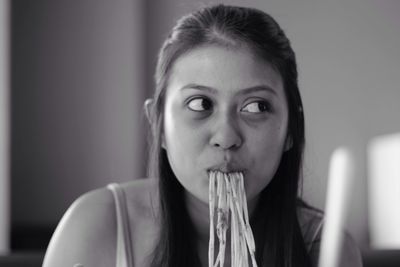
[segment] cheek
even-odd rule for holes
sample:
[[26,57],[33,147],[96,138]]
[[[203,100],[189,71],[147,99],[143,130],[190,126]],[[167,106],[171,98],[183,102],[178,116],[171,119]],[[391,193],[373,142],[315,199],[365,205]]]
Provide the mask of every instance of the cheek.
[[191,124],[189,120],[185,116],[181,110],[176,110],[172,107],[166,107],[163,128],[163,136],[164,148],[167,152],[171,161],[184,166],[189,164],[190,160],[195,158],[196,154],[200,151],[201,145],[202,135],[196,126]]
[[261,158],[265,158],[265,159],[273,157],[275,155],[280,154],[283,152],[286,139],[286,127],[283,127],[279,125],[269,125],[265,127],[256,129],[249,134],[247,140],[252,149],[253,153]]
[[[284,145],[286,137],[286,130],[279,127],[270,127],[257,132],[252,137],[248,139],[248,151],[252,158],[253,175],[256,182],[252,185],[256,187],[252,189],[256,190],[261,189],[268,185],[268,183],[272,180],[279,165],[284,149]],[[264,134],[259,135],[260,132]]]

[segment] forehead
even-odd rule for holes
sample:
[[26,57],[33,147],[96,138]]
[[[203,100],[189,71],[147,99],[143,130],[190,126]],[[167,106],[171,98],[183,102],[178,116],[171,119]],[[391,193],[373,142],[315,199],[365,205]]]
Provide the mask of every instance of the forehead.
[[169,87],[179,87],[188,84],[197,84],[207,86],[218,89],[224,89],[237,90],[254,86],[265,85],[274,89],[279,94],[283,94],[283,85],[281,76],[268,62],[258,57],[249,49],[244,47],[236,48],[229,48],[213,45],[201,47],[191,50],[177,58],[172,67],[169,79]]

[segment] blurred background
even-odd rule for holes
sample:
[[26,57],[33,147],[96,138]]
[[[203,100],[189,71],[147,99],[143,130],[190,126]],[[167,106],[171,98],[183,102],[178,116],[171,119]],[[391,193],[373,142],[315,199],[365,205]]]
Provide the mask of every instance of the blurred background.
[[[347,0],[331,1],[303,0],[299,1],[281,0],[223,1],[163,0],[57,0],[2,0],[2,10],[3,27],[3,55],[2,62],[9,62],[8,69],[3,68],[2,94],[3,112],[2,134],[10,145],[3,150],[9,156],[4,177],[0,179],[3,196],[2,222],[9,231],[9,252],[37,252],[39,259],[45,250],[54,228],[70,204],[81,194],[112,182],[123,182],[145,177],[147,160],[146,145],[147,123],[143,114],[143,102],[154,90],[153,76],[158,50],[177,18],[208,3],[223,3],[255,7],[263,10],[272,15],[286,32],[297,55],[300,87],[305,109],[307,144],[305,158],[303,196],[311,204],[321,209],[325,208],[329,164],[332,153],[339,146],[347,146],[355,156],[355,173],[346,227],[364,252],[373,248],[371,237],[371,216],[369,183],[371,179],[369,159],[371,140],[400,132],[400,16],[400,0]],[[399,203],[385,203],[397,218],[400,212]],[[400,196],[400,169],[393,184]]]

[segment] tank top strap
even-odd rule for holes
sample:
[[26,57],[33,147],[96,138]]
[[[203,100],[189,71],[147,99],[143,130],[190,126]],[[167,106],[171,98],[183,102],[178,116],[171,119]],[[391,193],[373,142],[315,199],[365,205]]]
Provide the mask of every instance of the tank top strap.
[[117,235],[116,258],[116,267],[133,267],[133,254],[130,229],[129,224],[129,220],[125,193],[119,184],[114,183],[107,186],[107,187],[113,194],[116,212],[117,226]]

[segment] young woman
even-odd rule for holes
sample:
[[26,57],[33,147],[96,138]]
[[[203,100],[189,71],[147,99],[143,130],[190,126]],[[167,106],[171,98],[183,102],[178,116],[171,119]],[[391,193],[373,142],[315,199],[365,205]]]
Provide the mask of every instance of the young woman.
[[[226,242],[219,243],[221,232],[209,231],[214,224],[225,225],[220,219],[210,219],[210,211],[220,212],[221,208],[209,202],[217,195],[214,190],[214,177],[224,177],[217,183],[234,184],[234,177],[243,177],[244,209],[248,208],[251,231],[246,232],[243,244],[249,250],[240,256],[247,259],[243,266],[294,266],[317,266],[323,215],[303,202],[298,196],[304,143],[304,124],[303,109],[298,87],[295,55],[285,34],[273,18],[261,11],[248,8],[218,5],[204,8],[182,18],[173,29],[160,51],[155,78],[157,87],[153,99],[146,101],[146,110],[153,132],[149,178],[97,190],[81,197],[69,209],[60,223],[49,246],[43,266],[210,266],[224,258],[224,266],[234,266],[236,240],[228,233],[236,231],[233,226],[225,230]],[[359,252],[349,236],[345,241],[341,266],[361,266]],[[234,220],[235,203],[225,220]],[[251,258],[251,238],[254,238],[255,252],[253,262]],[[224,253],[218,254],[222,244],[227,247]],[[235,193],[233,186],[223,192]],[[216,239],[214,250],[209,240]],[[219,185],[219,194],[225,190]]]

